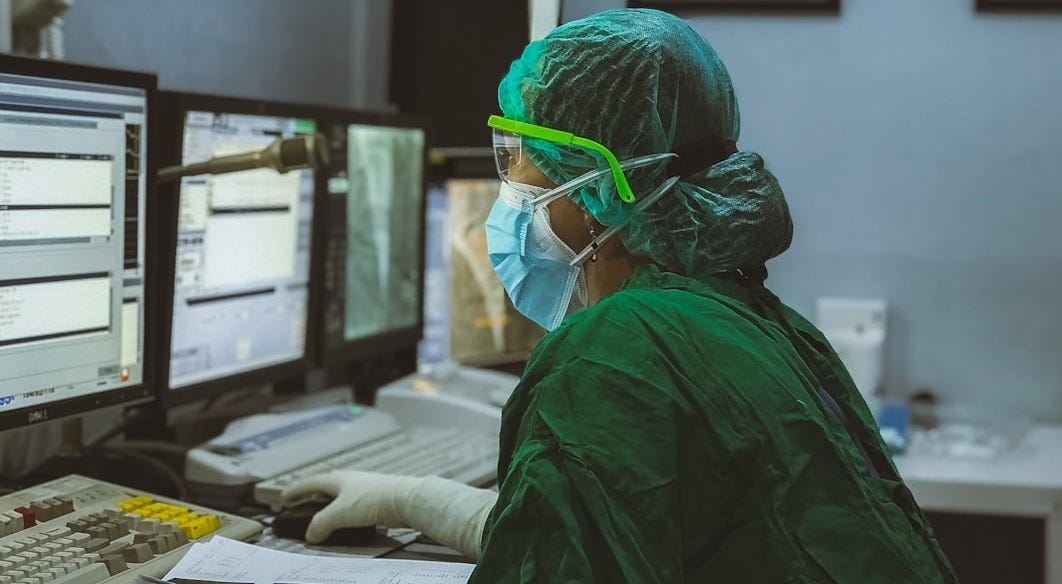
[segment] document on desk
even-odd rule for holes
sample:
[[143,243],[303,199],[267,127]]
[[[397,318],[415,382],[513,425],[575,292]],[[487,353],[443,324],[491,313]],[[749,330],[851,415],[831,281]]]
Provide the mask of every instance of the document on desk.
[[216,537],[205,543],[196,543],[164,579],[170,582],[188,581],[251,584],[459,584],[467,582],[474,566],[469,564],[423,561],[309,556],[273,550],[221,537]]

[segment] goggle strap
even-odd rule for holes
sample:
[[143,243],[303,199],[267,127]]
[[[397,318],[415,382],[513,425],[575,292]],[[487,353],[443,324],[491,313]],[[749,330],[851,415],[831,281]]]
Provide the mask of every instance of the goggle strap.
[[[557,199],[598,179],[612,174],[611,168],[604,168],[585,174],[542,194],[531,203],[536,206],[547,205]],[[675,153],[659,153],[626,160],[620,163],[621,168],[628,170],[644,167],[676,157]]]
[[[581,252],[570,262],[570,266],[578,266],[585,262],[588,257],[597,252],[597,250],[611,239],[627,226],[627,224],[621,224],[609,227],[598,236]],[[677,176],[673,176],[660,185],[657,189],[641,201],[632,209],[632,213],[638,213],[657,201],[677,183],[681,178]]]

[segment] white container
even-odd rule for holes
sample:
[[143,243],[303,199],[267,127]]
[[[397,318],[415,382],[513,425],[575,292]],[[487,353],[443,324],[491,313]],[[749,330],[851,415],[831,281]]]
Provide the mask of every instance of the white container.
[[820,298],[817,302],[817,325],[836,351],[871,410],[876,416],[880,408],[884,384],[884,351],[886,335],[886,302],[880,299],[828,298]]

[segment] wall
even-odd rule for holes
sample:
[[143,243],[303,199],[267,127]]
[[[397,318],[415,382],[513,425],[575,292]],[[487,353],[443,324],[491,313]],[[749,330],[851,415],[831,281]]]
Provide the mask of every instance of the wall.
[[[1062,67],[1053,56],[1062,55],[1062,13],[987,14],[974,11],[974,0],[842,0],[842,15],[684,15],[713,44],[731,71],[742,110],[741,147],[761,152],[787,192],[797,229],[792,249],[770,264],[770,286],[788,302],[811,317],[815,298],[825,295],[883,297],[890,303],[887,369],[889,389],[900,394],[921,387],[933,388],[948,400],[1062,423],[1062,141]],[[624,4],[614,0],[585,0],[565,3],[565,18]]]
[[69,61],[158,72],[161,88],[340,106],[382,107],[386,102],[390,3],[373,0],[78,0],[66,15],[66,54]]
[[11,0],[0,0],[0,52],[10,52],[12,48],[11,9]]

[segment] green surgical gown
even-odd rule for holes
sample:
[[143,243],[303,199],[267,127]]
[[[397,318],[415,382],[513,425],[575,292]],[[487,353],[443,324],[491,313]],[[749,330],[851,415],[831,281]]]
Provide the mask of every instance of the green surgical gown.
[[[698,281],[649,266],[641,266],[620,291],[572,317],[538,344],[519,385],[503,410],[498,501],[484,529],[482,555],[470,582],[747,583],[933,583],[957,581],[924,516],[896,472],[869,411],[839,359],[818,330],[763,287],[736,275]],[[818,390],[824,389],[842,411],[839,417]]]

